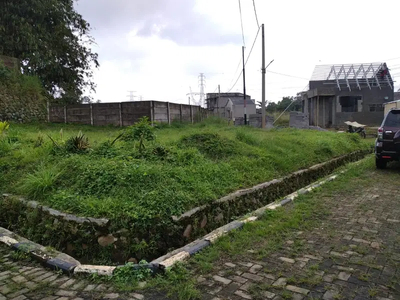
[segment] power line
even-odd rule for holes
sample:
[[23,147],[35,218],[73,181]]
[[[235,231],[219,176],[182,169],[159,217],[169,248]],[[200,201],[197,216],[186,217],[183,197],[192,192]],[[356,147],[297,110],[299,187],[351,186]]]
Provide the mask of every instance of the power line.
[[382,60],[383,61],[390,61],[398,59],[400,59],[400,57],[395,57],[397,58],[393,58]]
[[[261,27],[259,27],[255,38],[250,51],[248,56],[245,62],[245,66],[246,66],[248,61],[250,57],[255,44],[259,34],[260,30]],[[233,86],[229,89],[228,93],[235,87],[240,78],[243,73],[243,70],[242,70],[239,75],[236,81]]]
[[267,70],[267,72],[283,76],[295,78],[306,80],[309,80],[309,78],[305,78],[291,75],[280,73],[272,71]]
[[256,9],[255,0],[253,0],[253,4],[255,15],[256,20],[258,28],[259,27],[260,27],[258,19],[257,10]]
[[242,11],[241,6],[241,2],[242,1],[238,0],[239,4],[240,18],[241,24],[242,34],[243,42],[243,46],[245,46],[244,30],[243,24]]
[[[234,75],[235,76],[242,62],[242,56],[241,56],[238,64],[236,69],[234,73],[233,73]],[[233,82],[235,79],[235,77],[233,77],[231,81],[228,86],[231,86]]]

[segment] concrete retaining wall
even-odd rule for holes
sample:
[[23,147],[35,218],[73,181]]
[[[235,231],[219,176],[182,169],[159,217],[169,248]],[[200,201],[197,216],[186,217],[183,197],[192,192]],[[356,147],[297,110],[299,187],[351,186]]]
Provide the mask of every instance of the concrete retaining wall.
[[142,117],[148,117],[151,122],[160,122],[165,123],[180,122],[193,123],[201,121],[208,115],[208,111],[198,106],[195,106],[155,101],[142,101],[138,102],[107,103],[85,104],[62,106],[54,105],[49,108],[49,121],[55,123],[67,123],[84,124],[96,126],[112,125],[117,126],[129,126],[135,123]]
[[[168,219],[155,219],[146,226],[137,226],[134,220],[127,220],[127,224],[132,224],[131,228],[115,228],[111,221],[103,219],[82,218],[62,213],[47,207],[41,206],[37,203],[6,195],[0,198],[0,226],[10,229],[36,242],[52,246],[71,255],[85,263],[108,257],[113,261],[122,263],[128,260],[139,261],[143,259],[150,260],[164,254],[171,249],[176,249],[230,222],[247,213],[264,206],[301,188],[332,172],[336,168],[349,162],[358,160],[365,156],[368,151],[358,151],[294,173],[285,177],[267,182],[248,189],[238,191],[206,205],[192,209],[179,216],[175,216]],[[157,247],[143,249],[143,243]]]

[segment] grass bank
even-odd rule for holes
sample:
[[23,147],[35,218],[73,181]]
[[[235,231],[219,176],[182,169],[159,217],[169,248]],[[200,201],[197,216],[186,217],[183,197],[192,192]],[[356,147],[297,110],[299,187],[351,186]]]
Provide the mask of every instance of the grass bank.
[[[265,215],[256,222],[247,224],[240,230],[235,231],[219,239],[216,243],[199,253],[183,265],[179,265],[167,273],[167,277],[159,277],[151,282],[155,287],[168,292],[175,299],[201,299],[205,287],[196,282],[196,278],[209,279],[216,274],[229,278],[236,274],[223,264],[227,262],[239,262],[262,261],[274,253],[280,253],[285,247],[285,241],[290,240],[294,241],[292,248],[293,257],[297,257],[304,247],[297,234],[301,231],[309,231],[325,222],[331,213],[331,207],[326,202],[332,197],[347,197],[360,191],[360,186],[366,187],[375,182],[371,174],[375,167],[373,158],[369,157],[360,163],[350,165],[347,172],[341,175],[334,181],[328,183],[309,194],[299,196],[292,204],[277,209],[273,211],[267,211]],[[254,299],[265,299],[263,287],[269,285],[260,283],[251,285],[248,292]],[[271,271],[264,268],[264,272],[271,272],[279,278],[279,270]],[[306,272],[306,268],[303,273],[306,277]],[[311,280],[308,284],[314,284]]]
[[[0,191],[22,195],[59,210],[81,216],[104,217],[111,219],[115,228],[138,230],[169,222],[172,215],[178,215],[191,208],[214,200],[238,189],[249,187],[355,150],[369,148],[369,143],[362,140],[356,135],[292,129],[264,131],[252,128],[241,128],[229,126],[223,122],[214,120],[195,125],[158,126],[155,132],[155,139],[144,144],[144,148],[140,149],[137,141],[121,140],[111,143],[120,132],[120,128],[45,124],[11,125],[7,133],[2,136],[0,143]],[[81,130],[89,140],[85,151],[67,151],[70,138],[75,136]],[[139,246],[146,249],[156,248],[157,233],[153,233],[152,239]]]

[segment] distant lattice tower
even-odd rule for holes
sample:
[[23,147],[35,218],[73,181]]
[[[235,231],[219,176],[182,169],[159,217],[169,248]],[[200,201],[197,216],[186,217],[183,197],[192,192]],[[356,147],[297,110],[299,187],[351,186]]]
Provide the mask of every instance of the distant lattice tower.
[[205,103],[206,96],[205,92],[206,84],[206,78],[204,74],[205,73],[200,73],[199,78],[200,98],[199,102],[199,106],[204,107]]

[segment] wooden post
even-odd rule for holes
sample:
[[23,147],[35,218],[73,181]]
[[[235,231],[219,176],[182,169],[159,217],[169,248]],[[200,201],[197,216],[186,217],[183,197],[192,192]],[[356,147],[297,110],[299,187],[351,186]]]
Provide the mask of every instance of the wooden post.
[[193,107],[194,106],[190,105],[190,118],[192,125],[194,123],[193,112]]
[[119,124],[121,128],[123,126],[122,107],[122,103],[119,103]]
[[171,124],[170,111],[170,104],[171,103],[167,102],[167,116],[168,124]]
[[94,125],[93,110],[93,104],[90,104],[90,120],[92,127]]
[[66,124],[67,122],[67,106],[64,106],[64,120]]

